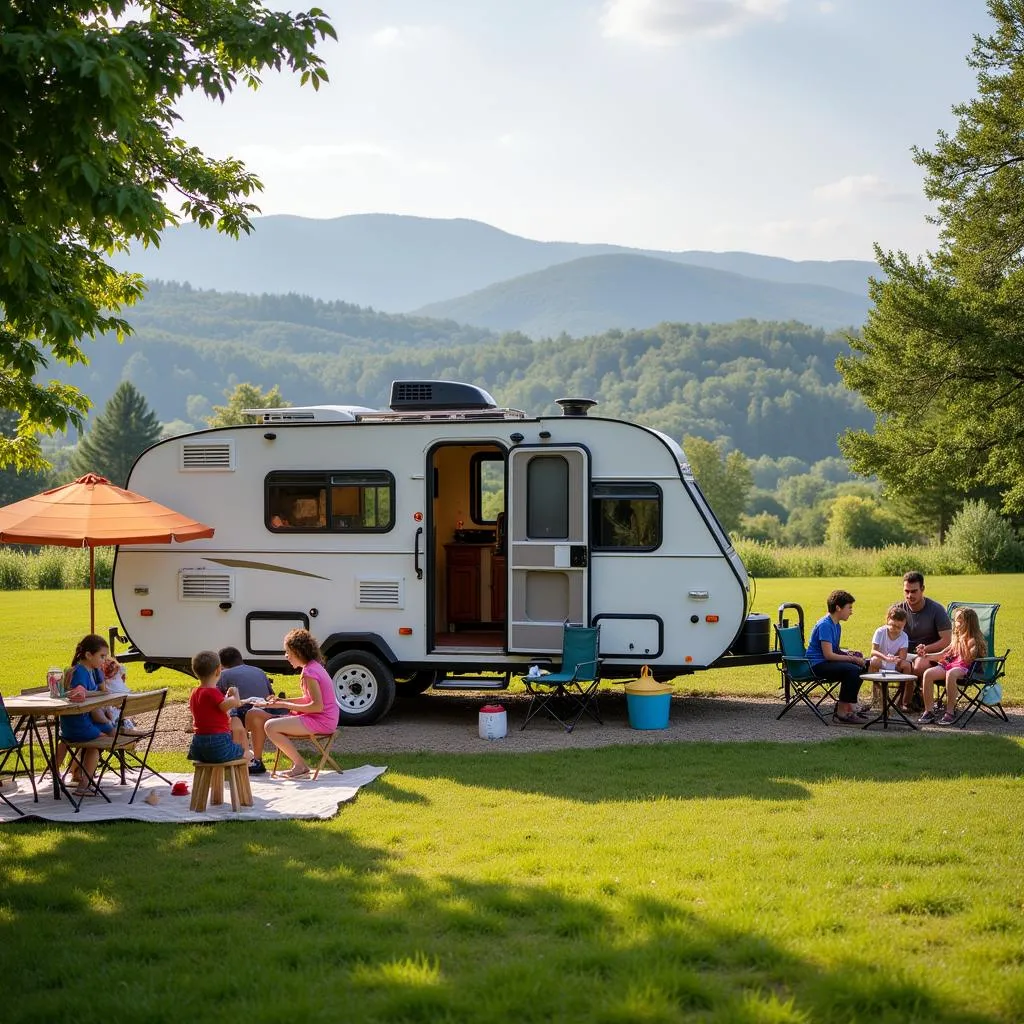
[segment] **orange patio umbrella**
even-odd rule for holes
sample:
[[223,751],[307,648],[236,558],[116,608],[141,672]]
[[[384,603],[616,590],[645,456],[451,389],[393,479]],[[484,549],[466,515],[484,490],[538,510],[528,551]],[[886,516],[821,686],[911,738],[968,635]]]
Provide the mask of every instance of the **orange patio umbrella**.
[[115,486],[102,476],[88,474],[71,483],[13,503],[0,509],[0,542],[9,543],[88,547],[90,552],[90,631],[95,633],[95,575],[94,550],[96,546],[160,543],[208,538],[214,536],[214,529],[134,492]]

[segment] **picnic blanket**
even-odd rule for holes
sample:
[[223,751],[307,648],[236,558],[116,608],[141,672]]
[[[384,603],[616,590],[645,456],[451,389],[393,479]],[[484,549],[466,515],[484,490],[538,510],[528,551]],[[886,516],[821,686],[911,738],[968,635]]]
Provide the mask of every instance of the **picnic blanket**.
[[[0,824],[31,819],[79,824],[98,821],[127,820],[174,823],[233,820],[270,820],[286,818],[329,819],[337,814],[341,803],[353,800],[359,790],[385,772],[387,767],[366,765],[339,773],[331,771],[321,773],[317,780],[271,779],[269,774],[250,777],[254,806],[232,811],[229,794],[225,785],[225,802],[220,805],[209,805],[203,813],[190,811],[190,796],[171,796],[170,785],[158,778],[146,777],[133,803],[128,804],[135,782],[123,787],[108,777],[102,786],[111,800],[109,804],[100,797],[86,798],[77,814],[67,799],[53,800],[51,786],[44,784],[39,790],[39,803],[33,803],[31,785],[27,779],[18,779],[18,792],[5,791],[5,795],[25,813],[26,818],[22,818],[0,801]],[[191,791],[192,773],[163,772],[171,784],[180,780],[187,782]],[[155,791],[160,801],[154,805],[145,802],[146,795]]]

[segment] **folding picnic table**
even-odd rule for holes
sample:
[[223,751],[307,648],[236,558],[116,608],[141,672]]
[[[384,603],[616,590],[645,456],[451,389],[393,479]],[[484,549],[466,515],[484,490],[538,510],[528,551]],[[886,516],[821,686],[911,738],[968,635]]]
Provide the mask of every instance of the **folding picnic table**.
[[[63,794],[77,810],[82,800],[77,800],[62,779],[56,753],[59,736],[59,719],[64,716],[88,713],[100,707],[117,707],[124,703],[125,694],[97,693],[80,701],[73,702],[65,698],[55,698],[46,693],[37,693],[3,698],[17,735],[21,737],[29,748],[30,773],[34,771],[33,746],[38,745],[44,756],[45,766],[40,775],[40,780],[49,770],[52,776],[54,800],[59,800]],[[34,802],[38,802],[38,795],[35,791],[35,780],[33,776]],[[101,787],[98,792],[109,802]]]

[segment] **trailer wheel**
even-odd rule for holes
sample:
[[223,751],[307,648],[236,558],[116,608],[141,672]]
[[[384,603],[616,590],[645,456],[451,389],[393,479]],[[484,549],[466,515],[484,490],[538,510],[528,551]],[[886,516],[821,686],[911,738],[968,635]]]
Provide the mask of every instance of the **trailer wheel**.
[[436,681],[439,674],[434,671],[422,671],[403,676],[396,676],[395,679],[397,696],[400,698],[415,697],[431,687]]
[[384,717],[390,709],[395,699],[396,689],[394,676],[386,664],[374,654],[360,650],[344,651],[331,658],[326,667],[334,686],[335,697],[340,709],[340,725],[369,725]]

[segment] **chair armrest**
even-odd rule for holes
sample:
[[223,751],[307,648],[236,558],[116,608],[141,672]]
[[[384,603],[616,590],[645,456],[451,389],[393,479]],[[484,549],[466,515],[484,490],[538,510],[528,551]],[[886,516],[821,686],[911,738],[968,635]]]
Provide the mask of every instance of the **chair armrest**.
[[978,682],[991,686],[1005,674],[1005,661],[1011,651],[1007,650],[1002,656],[989,656],[974,659],[967,675],[964,679],[965,682]]
[[594,669],[594,677],[598,677],[598,671],[600,664],[600,660],[596,659],[577,663],[571,681],[575,683],[578,679],[581,670],[591,665]]

